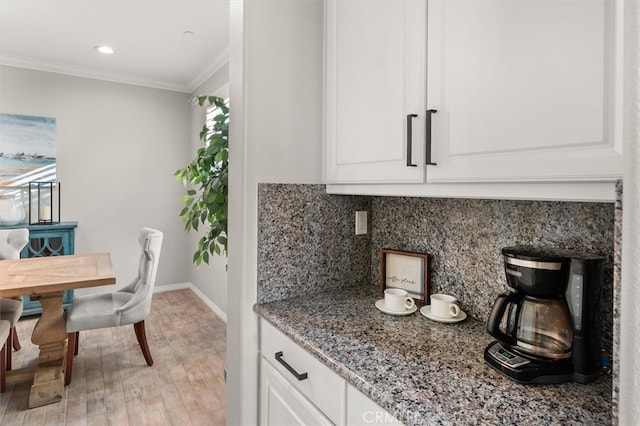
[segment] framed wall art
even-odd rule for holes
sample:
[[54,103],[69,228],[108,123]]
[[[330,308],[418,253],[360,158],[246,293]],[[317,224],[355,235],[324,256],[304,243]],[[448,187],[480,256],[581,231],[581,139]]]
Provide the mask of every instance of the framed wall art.
[[0,117],[0,186],[17,186],[26,184],[31,181],[56,181],[56,119],[54,118],[2,113]]
[[423,306],[427,304],[428,294],[428,254],[423,254],[382,248],[380,255],[380,295],[383,296],[385,288],[399,288],[407,291],[411,297],[413,297],[417,305]]

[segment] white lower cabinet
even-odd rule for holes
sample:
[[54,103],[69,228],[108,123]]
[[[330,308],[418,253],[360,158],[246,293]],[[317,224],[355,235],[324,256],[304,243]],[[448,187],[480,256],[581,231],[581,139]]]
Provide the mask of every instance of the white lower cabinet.
[[265,320],[260,320],[260,396],[259,421],[261,426],[302,426],[325,425],[351,426],[364,425],[388,425],[392,426],[403,425],[390,414],[331,370],[325,365]]
[[266,321],[261,319],[260,326],[261,371],[260,396],[260,425],[271,426],[344,424],[346,397],[346,381],[293,341]]
[[260,411],[260,425],[285,426],[334,425],[311,401],[306,398],[264,358],[261,360]]

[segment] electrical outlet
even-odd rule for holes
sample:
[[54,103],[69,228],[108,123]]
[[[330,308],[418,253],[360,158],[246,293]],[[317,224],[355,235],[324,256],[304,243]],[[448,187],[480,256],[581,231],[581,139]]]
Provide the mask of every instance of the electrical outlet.
[[356,235],[367,234],[367,211],[356,211],[355,218],[355,233]]

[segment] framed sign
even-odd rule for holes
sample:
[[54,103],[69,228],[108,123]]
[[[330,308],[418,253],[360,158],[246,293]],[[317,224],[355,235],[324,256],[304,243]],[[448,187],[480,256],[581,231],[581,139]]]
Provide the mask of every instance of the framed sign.
[[426,305],[428,296],[428,282],[427,278],[428,264],[428,255],[403,251],[387,249],[382,248],[380,256],[380,293],[383,297],[385,288],[399,288],[407,291],[411,297],[413,297],[417,305]]

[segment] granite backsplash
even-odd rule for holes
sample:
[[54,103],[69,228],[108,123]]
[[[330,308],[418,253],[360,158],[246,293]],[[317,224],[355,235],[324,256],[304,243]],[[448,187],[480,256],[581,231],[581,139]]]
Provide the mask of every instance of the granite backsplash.
[[[324,185],[260,184],[258,194],[258,302],[262,303],[353,286],[366,285],[379,286],[379,249],[388,248],[429,254],[429,293],[442,292],[455,295],[466,312],[477,319],[486,320],[497,295],[507,289],[500,251],[502,247],[517,244],[547,245],[602,255],[607,257],[603,299],[603,346],[611,351],[612,333],[614,237],[614,203],[589,203],[430,198],[349,196],[326,194]],[[369,214],[369,234],[354,235],[355,210],[367,210]]]
[[324,185],[280,184],[258,184],[258,217],[257,302],[263,303],[353,286],[370,285],[370,258],[371,248],[369,235],[354,235],[356,210],[370,211],[371,201],[369,197],[353,196],[334,196],[326,194]]

